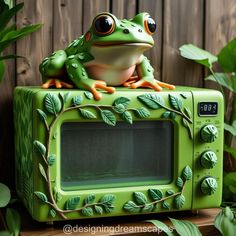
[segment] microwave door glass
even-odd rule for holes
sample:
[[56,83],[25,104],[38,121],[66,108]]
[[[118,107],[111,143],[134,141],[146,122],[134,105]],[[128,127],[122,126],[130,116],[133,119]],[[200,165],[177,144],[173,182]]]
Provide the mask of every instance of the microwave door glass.
[[61,152],[60,156],[61,160],[61,188],[64,190],[73,190],[135,186],[158,184],[167,184],[172,181],[173,167],[173,149],[173,136],[174,128],[172,122],[168,121],[140,121],[131,125],[124,122],[120,122],[114,127],[98,122],[67,122],[62,124],[61,129]]

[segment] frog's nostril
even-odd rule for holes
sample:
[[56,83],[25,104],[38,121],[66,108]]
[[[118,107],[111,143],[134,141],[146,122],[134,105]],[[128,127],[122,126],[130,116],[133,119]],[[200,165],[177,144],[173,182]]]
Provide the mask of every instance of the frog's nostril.
[[123,33],[128,34],[129,32],[129,28],[128,30],[127,28],[123,30]]
[[141,33],[143,31],[140,29],[137,31]]

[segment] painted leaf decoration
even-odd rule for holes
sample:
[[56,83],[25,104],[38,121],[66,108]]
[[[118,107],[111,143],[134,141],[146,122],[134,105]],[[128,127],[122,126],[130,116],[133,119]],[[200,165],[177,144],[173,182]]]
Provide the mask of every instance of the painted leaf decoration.
[[132,201],[128,201],[123,207],[125,210],[131,213],[138,213],[140,210],[139,206]]
[[174,194],[175,192],[174,191],[170,189],[171,190],[167,190],[166,192],[168,196],[169,194],[169,196]]
[[160,190],[156,189],[149,189],[148,191],[151,198],[155,201],[162,199],[163,195],[163,194]]
[[76,208],[80,201],[80,197],[79,196],[77,197],[72,197],[67,200],[65,204],[65,209],[68,210],[72,210],[76,209]]
[[183,181],[181,177],[178,177],[176,183],[177,186],[181,188],[183,187]]
[[51,166],[55,163],[56,157],[56,156],[57,155],[53,154],[49,156],[47,160],[49,166]]
[[164,103],[164,101],[162,97],[158,95],[154,94],[146,94],[138,96],[138,98],[141,102],[147,106],[152,109],[157,109],[162,108],[162,106]]
[[183,194],[179,194],[181,195],[176,196],[174,200],[175,207],[178,209],[182,208],[185,202],[185,198]]
[[61,103],[60,99],[55,95],[50,93],[46,94],[46,95],[44,99],[44,104],[46,109],[50,114],[55,115],[60,111],[62,106]]
[[118,104],[114,106],[116,107],[113,108],[114,111],[118,113],[122,113],[125,112],[125,106],[122,104]]
[[39,169],[41,174],[48,183],[48,179],[45,171],[43,166],[39,163]]
[[122,104],[125,108],[129,105],[130,101],[130,99],[125,97],[120,97],[116,99],[113,103],[114,106],[116,106],[120,104]]
[[93,209],[90,207],[85,207],[87,208],[83,208],[81,212],[82,214],[83,215],[88,217],[93,215]]
[[56,216],[56,211],[53,209],[51,209],[49,213],[50,213],[50,214],[54,219]]
[[105,204],[112,204],[115,200],[115,196],[111,194],[107,194],[105,195],[101,198],[99,202]]
[[176,117],[176,113],[175,112],[171,112],[170,114],[170,118],[173,119],[177,118]]
[[37,113],[40,119],[44,122],[46,121],[47,117],[46,113],[40,109],[37,109]]
[[188,127],[188,121],[184,118],[183,117],[182,122],[184,126],[184,127]]
[[81,104],[83,101],[83,97],[80,95],[78,95],[72,98],[72,104],[73,106],[77,106]]
[[163,113],[161,117],[164,118],[169,118],[171,113],[170,111],[167,111]]
[[182,100],[179,98],[173,95],[169,94],[169,99],[170,103],[172,106],[174,108],[179,111],[182,109],[183,103],[182,105]]
[[150,116],[150,114],[149,110],[148,110],[144,107],[142,107],[135,110],[135,111],[138,117],[142,118],[146,118]]
[[188,166],[187,166],[183,169],[182,174],[183,181],[184,180],[188,180],[192,179],[192,171],[190,167]]
[[114,126],[116,125],[116,118],[115,116],[111,111],[107,110],[101,110],[101,117],[104,122],[109,125]]
[[130,124],[134,123],[133,122],[132,116],[130,112],[128,111],[124,111],[126,112],[122,113],[121,118],[122,116],[122,119]]
[[165,202],[164,203],[163,201],[162,206],[164,209],[168,209],[169,211],[170,207],[169,203]]
[[93,94],[91,92],[87,91],[85,91],[84,94],[86,98],[90,100],[93,99]]
[[147,199],[145,195],[141,192],[134,192],[134,198],[137,203],[137,204],[142,205],[147,203]]
[[103,208],[101,206],[95,205],[94,209],[95,207],[95,212],[100,215],[104,214],[103,213]]
[[70,97],[71,93],[69,92],[65,93],[64,95],[64,93],[62,94],[60,93],[63,100],[64,104],[67,102],[69,97]]
[[95,195],[93,194],[91,194],[87,196],[84,201],[85,205],[90,204],[92,204],[93,203],[95,199]]
[[43,156],[44,156],[46,152],[46,148],[40,141],[36,140],[33,142],[33,143],[38,152]]
[[189,221],[178,220],[170,218],[171,221],[175,229],[179,235],[184,236],[202,236],[202,235],[199,230],[197,226],[191,222]]
[[184,110],[188,118],[191,119],[192,115],[191,111],[187,108],[185,106]]
[[62,196],[58,191],[55,195],[55,199],[57,203],[61,201],[63,197]]
[[96,115],[90,111],[85,109],[81,109],[80,107],[79,111],[80,110],[82,116],[87,119],[95,119],[96,117]]
[[106,213],[110,213],[114,210],[114,206],[110,204],[106,204],[108,205],[104,205],[104,210]]
[[47,197],[44,193],[40,192],[37,191],[33,193],[42,201],[46,203],[48,202],[48,201]]
[[142,208],[142,212],[151,212],[153,209],[153,205],[151,204],[147,204]]

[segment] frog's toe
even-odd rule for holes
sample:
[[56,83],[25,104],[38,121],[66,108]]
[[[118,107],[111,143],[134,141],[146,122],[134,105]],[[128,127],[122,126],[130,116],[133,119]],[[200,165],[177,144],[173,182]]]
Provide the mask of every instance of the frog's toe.
[[107,91],[107,92],[112,94],[113,93],[115,92],[115,88],[114,87],[110,87],[105,84],[100,83],[96,83],[95,88],[101,89]]
[[139,81],[132,84],[131,85],[130,87],[133,89],[135,89],[139,87],[145,87],[152,88],[157,91],[161,91],[163,89],[156,83],[151,83],[147,81],[143,80],[139,80]]
[[58,89],[63,88],[61,87],[68,88],[73,88],[73,85],[67,83],[59,80],[57,79],[50,79],[42,85],[42,88],[47,89],[51,87],[56,87]]
[[100,100],[102,98],[102,94],[96,90],[97,89],[93,87],[89,89],[90,91],[93,95],[95,99],[96,100]]
[[165,88],[169,88],[167,89],[174,90],[175,88],[175,86],[170,84],[159,81],[157,81],[157,84],[162,87]]

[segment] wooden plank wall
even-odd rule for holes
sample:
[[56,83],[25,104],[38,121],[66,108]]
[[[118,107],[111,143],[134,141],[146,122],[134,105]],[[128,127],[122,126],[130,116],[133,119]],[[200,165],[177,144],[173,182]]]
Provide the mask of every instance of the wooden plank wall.
[[[179,56],[178,48],[185,43],[193,43],[209,50],[213,53],[217,53],[222,46],[236,35],[236,0],[230,0],[127,0],[40,0],[36,1],[28,0],[24,0],[25,6],[23,10],[17,15],[16,20],[17,26],[21,26],[36,23],[43,23],[42,29],[26,38],[19,41],[14,45],[8,49],[8,52],[15,52],[28,58],[8,62],[4,80],[0,85],[0,182],[4,182],[13,187],[14,185],[14,139],[12,109],[12,96],[15,85],[41,85],[41,78],[38,70],[38,66],[42,59],[54,50],[64,48],[71,41],[86,31],[91,23],[94,16],[98,13],[104,11],[110,11],[120,18],[132,18],[137,12],[148,11],[157,22],[157,32],[154,36],[156,44],[154,48],[147,53],[156,71],[155,74],[157,79],[178,85],[197,86],[212,86],[209,84],[204,84],[203,80],[204,72],[201,67],[184,59]],[[16,2],[22,2],[22,0],[16,0]]]

